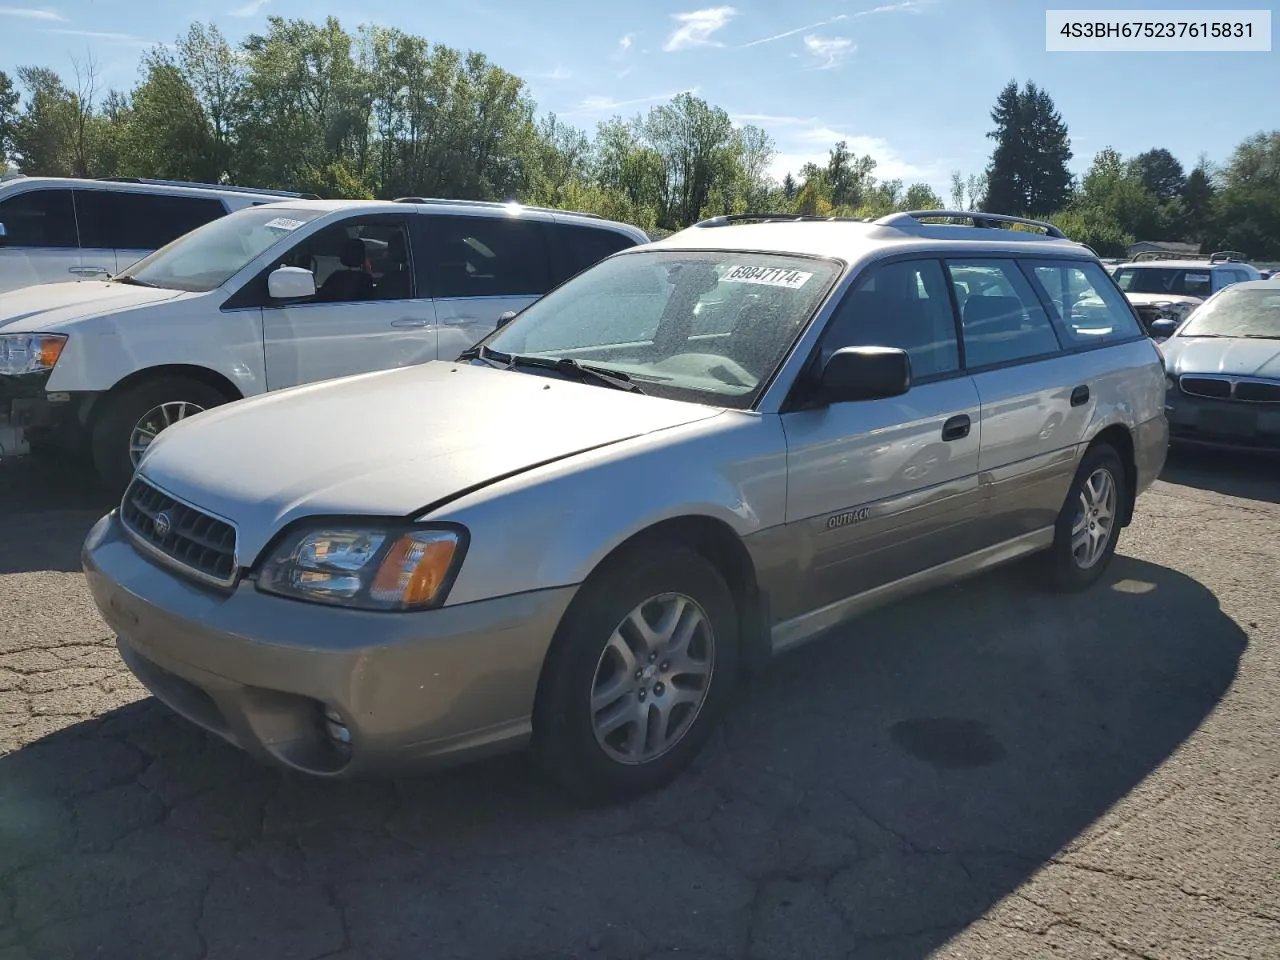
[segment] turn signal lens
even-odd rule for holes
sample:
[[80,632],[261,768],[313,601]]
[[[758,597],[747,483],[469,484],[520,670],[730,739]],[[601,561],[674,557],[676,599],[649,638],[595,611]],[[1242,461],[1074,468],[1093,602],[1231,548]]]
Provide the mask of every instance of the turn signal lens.
[[61,355],[67,341],[66,334],[0,334],[0,374],[19,375],[51,371]]
[[457,535],[448,531],[424,530],[405,534],[391,546],[381,564],[370,588],[370,599],[403,607],[417,607],[430,603],[443,585],[449,573],[457,545]]

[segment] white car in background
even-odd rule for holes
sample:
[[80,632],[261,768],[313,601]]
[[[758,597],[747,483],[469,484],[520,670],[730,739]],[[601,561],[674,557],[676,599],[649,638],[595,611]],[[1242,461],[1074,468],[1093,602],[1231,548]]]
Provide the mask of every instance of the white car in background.
[[1137,312],[1146,330],[1150,333],[1159,321],[1181,322],[1209,296],[1235,283],[1263,279],[1259,271],[1233,254],[1216,253],[1205,259],[1175,259],[1159,254],[1139,254],[1133,261],[1117,266],[1112,272],[1113,277]]
[[[504,204],[406,199],[402,201],[288,201],[242,209],[191,232],[108,279],[36,286],[0,295],[0,456],[24,453],[30,444],[89,452],[98,475],[115,492],[122,491],[150,442],[168,425],[209,408],[271,390],[455,356],[495,329],[503,315],[520,311],[557,284],[616,251],[648,242],[642,230],[589,215]],[[334,423],[334,430],[361,429],[359,424]]]
[[193,229],[245,207],[310,196],[291,192],[137,178],[83,179],[13,175],[0,182],[0,292],[37,284],[106,278]]

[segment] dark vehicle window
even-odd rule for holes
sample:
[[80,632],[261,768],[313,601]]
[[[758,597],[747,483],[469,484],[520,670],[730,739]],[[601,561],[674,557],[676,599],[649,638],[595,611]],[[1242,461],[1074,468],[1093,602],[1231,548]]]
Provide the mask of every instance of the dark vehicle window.
[[550,259],[543,224],[534,221],[511,218],[448,216],[431,216],[426,227],[433,238],[432,261],[430,265],[434,296],[441,298],[542,295],[551,288]]
[[941,265],[935,260],[919,260],[875,266],[866,271],[836,309],[822,338],[820,351],[823,364],[838,349],[851,346],[882,346],[903,349],[910,355],[913,379],[924,379],[954,372],[959,369],[959,355],[954,318]]
[[1141,331],[1125,298],[1115,290],[1101,267],[1091,263],[1071,263],[1060,261],[1029,264],[1031,274],[1051,304],[1066,342],[1079,346],[1131,338],[1140,335]]
[[[82,247],[100,246],[121,249],[151,250],[157,249],[207,223],[223,216],[227,212],[222,202],[216,199],[171,195],[119,192],[104,193],[99,210],[100,221],[96,239],[115,242],[90,242],[82,236]],[[88,192],[78,190],[77,203]]]
[[562,281],[584,270],[612,254],[636,245],[636,241],[618,231],[563,224],[557,224],[551,227],[559,239],[561,261],[558,272],[557,280]]
[[294,266],[309,270],[314,274],[317,293],[311,303],[354,302],[409,299],[414,296],[414,280],[405,218],[384,216],[351,218],[321,230],[297,245],[273,263],[271,269],[281,266]]
[[1030,285],[1013,260],[978,260],[974,261],[947,261],[961,316],[967,368],[975,368],[1050,355],[1061,349],[1052,324]]
[[75,247],[77,243],[75,217],[70,190],[52,189],[27,191],[0,202],[0,221],[6,229],[5,245],[9,246],[36,247]]
[[1201,269],[1146,267],[1122,267],[1117,269],[1113,275],[1119,288],[1126,293],[1168,294],[1207,297],[1212,291],[1212,274],[1207,266]]

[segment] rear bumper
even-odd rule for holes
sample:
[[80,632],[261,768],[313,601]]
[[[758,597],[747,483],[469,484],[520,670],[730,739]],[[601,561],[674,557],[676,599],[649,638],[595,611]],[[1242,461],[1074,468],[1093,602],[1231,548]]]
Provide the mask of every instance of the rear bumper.
[[[314,775],[336,777],[393,772],[521,747],[528,739],[538,679],[551,638],[576,588],[552,589],[416,613],[372,613],[321,606],[265,595],[249,582],[228,594],[207,590],[149,562],[134,550],[114,513],[103,518],[89,534],[81,556],[93,600],[116,635],[122,659],[145,686],[179,714],[266,761]],[[337,711],[350,733],[350,746],[340,746],[327,732],[322,713],[326,706]]]
[[1166,411],[1170,426],[1170,441],[1175,444],[1213,449],[1280,453],[1280,404],[1255,403],[1204,398],[1189,395],[1174,387],[1167,392]]

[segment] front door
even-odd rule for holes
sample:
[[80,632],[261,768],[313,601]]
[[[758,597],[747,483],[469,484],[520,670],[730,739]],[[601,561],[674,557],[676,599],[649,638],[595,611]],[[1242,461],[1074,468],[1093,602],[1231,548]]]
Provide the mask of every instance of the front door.
[[283,265],[303,267],[315,273],[317,293],[307,301],[263,306],[263,325],[268,386],[273,389],[435,360],[437,353],[434,303],[418,293],[409,227],[413,213],[351,217],[317,231],[272,264],[271,269]]
[[543,221],[529,217],[446,214],[429,214],[420,219],[430,257],[425,274],[434,296],[438,326],[438,358],[452,359],[492,331],[503,313],[522,310],[549,290],[552,280],[550,245]]
[[0,292],[38,284],[93,278],[93,274],[81,275],[82,265],[71,189],[36,189],[14,194],[0,202],[0,222],[4,227],[4,236],[0,240]]
[[906,349],[912,361],[913,383],[907,394],[896,398],[844,403],[786,413],[782,418],[788,446],[787,527],[797,555],[804,557],[792,595],[775,601],[776,618],[786,620],[969,553],[981,513],[978,473],[980,410],[976,386],[961,370],[954,317],[940,264],[934,260],[913,260],[871,267],[835,311],[821,342],[819,364],[839,348],[850,346],[886,346]]

